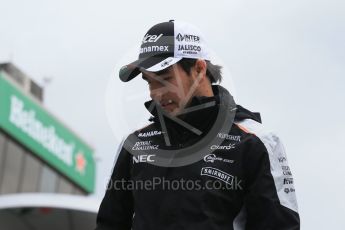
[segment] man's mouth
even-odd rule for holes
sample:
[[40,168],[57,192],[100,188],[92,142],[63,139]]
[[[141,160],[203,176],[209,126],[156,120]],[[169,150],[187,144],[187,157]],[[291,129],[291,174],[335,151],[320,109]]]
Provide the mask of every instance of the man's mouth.
[[160,103],[161,107],[165,109],[172,106],[174,103],[172,100],[165,100],[167,101],[163,101]]

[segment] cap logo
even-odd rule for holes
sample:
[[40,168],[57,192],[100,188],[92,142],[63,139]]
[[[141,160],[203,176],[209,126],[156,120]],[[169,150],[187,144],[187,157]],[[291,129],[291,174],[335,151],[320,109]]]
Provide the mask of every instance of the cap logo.
[[169,50],[169,46],[147,46],[149,47],[144,47],[140,48],[140,54],[151,52],[168,52]]
[[186,23],[169,21],[156,24],[149,29],[142,38],[139,51],[138,59],[128,65],[119,71],[120,79],[125,82],[129,81],[137,76],[142,70],[159,71],[176,63],[183,58],[189,58],[196,59],[201,58],[207,60],[211,59],[206,39],[204,39],[202,33],[195,27]]
[[170,63],[171,61],[172,63],[173,59],[167,59],[169,60],[165,60],[161,65],[162,68],[168,66]]
[[200,46],[192,45],[179,45],[178,47],[178,51],[182,52],[184,54],[192,54],[197,55],[200,51],[201,53],[201,48]]
[[164,34],[156,35],[152,35],[146,34],[143,39],[142,43],[153,43],[158,41],[163,35]]
[[190,42],[200,42],[200,37],[195,35],[190,35],[186,34],[182,35],[181,34],[180,32],[176,37],[177,40],[181,42],[181,41]]

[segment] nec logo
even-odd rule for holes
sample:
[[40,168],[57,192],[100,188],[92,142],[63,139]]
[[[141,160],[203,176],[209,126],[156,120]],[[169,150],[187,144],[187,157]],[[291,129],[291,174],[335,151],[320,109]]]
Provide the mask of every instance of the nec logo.
[[150,154],[152,155],[143,155],[133,156],[133,164],[135,163],[150,162],[154,162],[154,159],[151,159],[157,155],[153,154]]
[[142,43],[150,43],[157,42],[163,35],[164,34],[156,35],[152,35],[146,34],[143,39]]

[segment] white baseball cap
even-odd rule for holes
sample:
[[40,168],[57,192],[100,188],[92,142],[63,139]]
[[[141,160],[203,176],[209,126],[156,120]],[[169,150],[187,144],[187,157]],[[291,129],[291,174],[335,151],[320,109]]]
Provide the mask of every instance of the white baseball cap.
[[170,20],[170,21],[157,24],[150,28],[143,38],[140,50],[139,59],[122,67],[119,72],[119,76],[122,81],[126,82],[131,80],[141,73],[143,70],[153,72],[160,71],[178,62],[183,58],[188,58],[210,60],[208,47],[200,31],[195,26],[179,21]]

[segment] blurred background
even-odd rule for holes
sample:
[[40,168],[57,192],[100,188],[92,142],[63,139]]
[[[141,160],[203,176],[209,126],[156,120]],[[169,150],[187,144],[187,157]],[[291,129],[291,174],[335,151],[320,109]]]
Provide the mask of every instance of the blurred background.
[[[144,99],[148,98],[147,87],[139,78],[127,84],[120,82],[116,74],[119,67],[136,58],[142,38],[152,25],[171,19],[186,21],[200,28],[224,69],[224,86],[231,91],[237,103],[251,110],[260,112],[265,126],[277,133],[283,141],[294,176],[302,229],[344,229],[345,195],[344,138],[345,118],[345,2],[338,0],[296,0],[286,1],[260,0],[178,1],[166,2],[149,0],[145,1],[76,0],[72,1],[33,0],[29,1],[17,0],[8,1],[0,0],[0,222],[9,225],[19,218],[23,223],[12,229],[38,229],[51,221],[61,221],[68,224],[63,229],[88,229],[80,225],[85,216],[89,219],[91,228],[116,158],[116,150],[123,136],[147,122],[149,115],[143,107]],[[38,223],[43,215],[51,219],[46,223]]]

